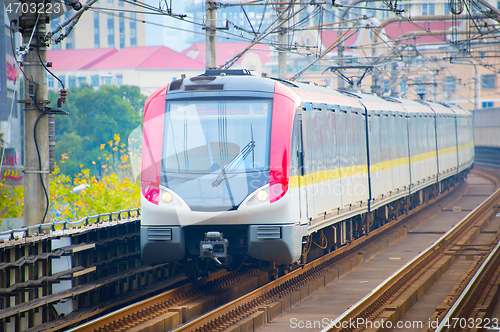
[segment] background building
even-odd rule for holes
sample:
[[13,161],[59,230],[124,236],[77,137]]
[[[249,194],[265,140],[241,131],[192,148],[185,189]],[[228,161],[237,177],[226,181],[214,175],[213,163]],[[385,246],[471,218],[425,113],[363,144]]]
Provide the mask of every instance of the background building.
[[[51,50],[64,49],[112,48],[121,49],[126,47],[145,46],[145,27],[143,22],[146,18],[137,7],[121,0],[98,0],[92,7],[92,9],[83,14],[72,32],[62,42],[50,46]],[[71,10],[61,17],[51,20],[51,30],[55,30],[57,25],[73,15],[75,11]]]
[[[194,44],[182,54],[163,46],[130,47],[119,50],[113,48],[99,49],[67,50],[56,50],[47,52],[47,59],[53,63],[52,71],[68,88],[81,86],[86,84],[96,88],[102,85],[132,85],[139,86],[143,94],[149,95],[162,86],[172,81],[181,78],[182,73],[189,77],[199,75],[205,71],[204,58],[205,44]],[[261,74],[262,70],[270,60],[270,51],[268,47],[266,51],[261,49],[257,50],[251,50],[238,61],[235,68],[254,68],[256,76]],[[220,53],[219,62],[224,63],[247,45],[239,43],[230,43],[218,46]],[[49,89],[59,90],[59,83],[49,75],[45,78]]]
[[[326,69],[338,65],[361,66],[369,65],[374,67],[365,77],[358,88],[365,91],[416,98],[420,95],[434,100],[455,103],[468,108],[474,107],[474,98],[480,99],[480,106],[487,107],[497,106],[497,74],[487,69],[490,57],[496,55],[496,46],[485,46],[475,56],[477,60],[470,60],[470,53],[460,54],[460,47],[475,47],[461,43],[470,36],[472,24],[465,11],[453,20],[443,20],[443,15],[451,16],[453,9],[448,1],[399,1],[397,9],[405,11],[400,15],[413,19],[412,24],[400,18],[382,2],[362,2],[352,7],[335,7],[330,3],[320,5],[307,5],[299,12],[302,5],[290,6],[284,17],[297,15],[283,26],[287,29],[287,45],[279,45],[276,33],[269,36],[264,42],[253,47],[235,66],[242,67],[250,66],[258,74],[262,71],[269,75],[277,75],[277,48],[288,50],[287,63],[289,78],[312,62],[326,49],[334,45],[339,36],[348,29],[352,28],[347,37],[323,58],[305,72],[299,80],[310,81],[334,88],[339,87],[339,78]],[[132,47],[165,46],[203,64],[204,44],[205,0],[191,0],[172,2],[146,0],[149,6],[173,13],[186,15],[183,20],[164,15],[143,14],[149,11],[132,2],[117,0],[99,0],[90,11],[84,13],[73,32],[60,43],[50,46],[51,50],[93,49],[120,50]],[[263,6],[222,6],[217,9],[217,27],[224,28],[217,32],[217,43],[229,45],[219,47],[218,62],[222,65],[229,57],[232,45],[243,45],[277,19],[277,10],[284,10],[270,2]],[[116,72],[112,78],[103,76],[105,68],[91,76],[73,73],[63,76],[69,87],[85,83],[95,86],[107,83],[116,84],[125,84],[127,74],[121,78],[117,68],[109,68]],[[69,70],[87,70],[88,61],[75,53],[69,59],[59,58],[57,62],[67,63],[63,67]],[[163,78],[178,77],[179,71],[197,68],[188,64],[188,68],[162,68],[171,72]],[[51,21],[51,30],[72,14],[71,10],[65,16]],[[363,77],[362,70],[345,72],[348,77]],[[255,52],[271,50],[271,57],[265,59]],[[228,0],[223,4],[238,4],[237,0]],[[49,88],[57,88],[48,76]],[[418,21],[421,16],[426,16],[428,22]],[[429,35],[427,30],[432,30],[435,35]],[[498,6],[497,2],[489,0],[491,4]],[[445,58],[455,58],[451,63]],[[254,61],[242,61],[254,57]],[[344,5],[353,2],[345,0]],[[476,44],[482,42],[476,37]],[[53,61],[56,67],[61,65]],[[480,89],[475,87],[477,81]]]
[[[496,107],[500,101],[498,94],[497,73],[492,69],[498,56],[499,47],[491,38],[495,32],[492,20],[474,6],[450,7],[450,1],[399,1],[397,9],[403,11],[400,17],[379,2],[358,3],[354,7],[334,8],[329,9],[327,4],[319,21],[324,24],[319,28],[317,15],[313,18],[311,9],[299,15],[300,29],[294,28],[295,39],[289,43],[289,47],[295,47],[298,51],[288,56],[288,68],[290,77],[310,63],[323,51],[332,45],[336,45],[324,58],[305,72],[299,80],[310,81],[335,88],[339,87],[340,78],[328,71],[328,67],[348,66],[360,68],[344,70],[343,74],[354,81],[362,77],[366,66],[371,66],[361,82],[361,86],[353,85],[354,89],[372,93],[403,96],[413,99],[421,97],[430,100],[456,104],[469,109],[473,108],[477,99],[480,107]],[[495,8],[499,8],[500,2],[489,1]],[[344,18],[343,24],[324,25],[326,23],[340,22]],[[300,15],[309,15],[308,19],[300,18]],[[344,87],[349,87],[348,83],[344,81]],[[347,5],[353,1],[343,1]]]
[[[0,25],[2,28],[0,39],[0,73],[0,129],[4,146],[6,149],[4,157],[9,156],[1,160],[2,149],[0,149],[0,164],[4,164],[0,167],[5,171],[5,167],[16,166],[22,164],[22,135],[21,124],[22,124],[20,108],[17,102],[19,94],[19,79],[20,81],[18,66],[12,52],[11,37],[8,17],[3,2],[0,7],[2,10],[0,14]],[[17,44],[16,35],[12,33],[14,48]]]
[[[145,42],[145,46],[166,46],[178,52],[181,52],[191,45],[190,40],[192,39],[190,29],[192,29],[192,25],[187,22],[191,18],[187,17],[187,21],[165,15],[146,15],[147,24],[145,24],[145,33],[146,31]],[[186,1],[172,1],[172,12],[175,14],[186,14],[185,5]],[[146,0],[145,2],[149,5],[156,7],[167,2],[160,2],[157,0]],[[170,8],[163,7],[164,11]]]

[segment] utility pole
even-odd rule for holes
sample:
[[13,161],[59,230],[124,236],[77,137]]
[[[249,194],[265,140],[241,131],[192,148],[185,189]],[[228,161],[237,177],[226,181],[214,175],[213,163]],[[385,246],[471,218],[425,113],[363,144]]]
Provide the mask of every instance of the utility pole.
[[[481,82],[481,74],[473,60],[467,59],[462,59],[459,61],[465,61],[469,63],[473,66],[474,70],[474,109],[477,109],[476,110],[480,108]],[[450,58],[450,63],[455,64],[462,65],[464,64],[463,62],[459,62],[453,61],[456,59]]]
[[287,54],[286,50],[287,40],[287,29],[285,28],[283,23],[287,20],[283,18],[286,12],[285,5],[281,4],[279,13],[277,10],[277,15],[279,15],[278,23],[282,25],[281,26],[278,36],[279,51],[278,52],[278,78],[283,79],[287,79]]
[[480,71],[479,71],[474,63],[472,63],[474,67],[475,73],[475,79],[474,92],[475,90],[474,97],[474,106],[475,110],[479,109],[480,107],[480,86]]
[[[338,39],[339,39],[339,43],[337,47],[337,66],[339,67],[343,67],[344,65],[344,45],[343,41],[340,40],[344,23],[343,21],[349,9],[349,7],[346,11],[342,12],[341,17],[340,15],[339,29],[337,33]],[[344,89],[345,87],[343,78],[339,75],[338,74],[337,81],[337,89]]]
[[206,0],[206,69],[213,69],[217,67],[216,50],[216,2],[208,0]]
[[391,88],[391,97],[396,97],[399,95],[398,78],[398,66],[396,62],[394,62],[391,67],[391,78],[390,82]]
[[439,72],[440,71],[436,70],[434,75],[433,76],[433,102],[437,102],[437,76]]
[[[23,66],[25,75],[24,86],[24,100],[20,101],[24,104],[24,144],[25,148],[24,157],[24,189],[24,207],[25,225],[30,226],[42,223],[46,214],[45,221],[50,221],[48,210],[49,202],[45,195],[49,196],[49,149],[48,116],[41,112],[47,104],[47,90],[44,84],[44,71],[40,59],[46,63],[46,49],[44,39],[46,32],[46,25],[49,19],[43,12],[39,14],[28,12],[19,17],[19,27],[22,34],[23,45],[29,48],[23,58]],[[32,3],[39,9],[39,2],[35,0],[28,0],[29,9]],[[36,135],[36,144],[33,136]],[[45,185],[45,192],[42,186]]]
[[[353,8],[360,3],[367,2],[365,3],[379,1],[377,0],[353,0],[348,3],[348,6],[344,9],[340,10],[339,26],[339,30],[337,36],[340,38],[342,31],[345,26],[344,21],[346,16],[351,8]],[[337,63],[338,67],[342,67],[345,65],[344,58],[344,43],[340,39],[337,48],[337,59],[338,57]],[[337,89],[344,89],[344,82],[343,78],[339,75],[337,81]],[[371,75],[375,78],[376,78],[376,75]]]

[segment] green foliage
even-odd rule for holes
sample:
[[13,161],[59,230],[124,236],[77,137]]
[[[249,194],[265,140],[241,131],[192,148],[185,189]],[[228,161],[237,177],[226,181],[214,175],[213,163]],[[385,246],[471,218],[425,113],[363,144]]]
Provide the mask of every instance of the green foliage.
[[1,155],[3,150],[4,144],[4,137],[3,139],[4,134],[1,130],[0,133],[0,155]]
[[[112,141],[115,134],[125,138],[141,123],[142,109],[147,97],[140,93],[139,87],[133,86],[101,86],[97,91],[87,85],[82,87],[69,89],[63,109],[69,112],[70,116],[58,116],[56,120],[56,159],[61,158],[61,172],[68,175],[73,176],[79,172],[82,164],[86,168],[91,169],[91,174],[100,176],[100,172],[96,172],[96,168],[92,166],[92,161],[97,161],[102,152],[100,148],[101,144]],[[52,91],[49,96],[53,106],[57,103],[58,94]],[[105,151],[111,155],[113,146],[106,146]]]
[[[132,183],[129,178],[120,178],[119,174],[113,173],[106,175],[99,179],[95,176],[90,175],[90,169],[81,170],[73,179],[58,172],[59,168],[56,164],[56,171],[51,174],[50,185],[51,215],[51,220],[76,220],[88,215],[94,215],[109,212],[113,212],[125,209],[135,208],[140,206],[140,188]],[[23,212],[24,186],[13,187],[5,186],[0,186],[0,218],[18,218],[23,217]],[[86,183],[91,186],[77,194],[72,192],[73,187]]]
[[[68,154],[63,153],[61,163],[73,163],[72,167],[78,168],[78,173],[71,177],[62,174],[57,163],[55,170],[50,176],[50,202],[51,220],[75,220],[86,216],[140,207],[140,187],[134,183],[131,164],[128,151],[118,134],[114,134],[109,142],[101,144],[96,148],[97,160],[91,162],[92,168],[96,175],[92,175],[90,169],[85,169],[83,164],[77,165],[69,159]],[[0,218],[23,218],[24,194],[24,186],[11,187],[0,183]],[[72,153],[75,144],[80,144],[84,140],[75,133],[66,134],[63,146],[68,148],[68,153]],[[74,187],[85,183],[91,186],[77,194],[72,191]],[[111,153],[106,151],[111,149]]]
[[[5,144],[4,138],[4,134],[1,130],[0,132],[0,160],[1,159],[1,158],[3,155],[4,148]],[[3,160],[1,160],[0,161],[0,164],[3,163]]]
[[[89,169],[84,169],[72,181],[70,177],[60,174],[56,174],[52,177],[51,184],[51,201],[53,202],[52,217],[53,220],[76,220],[85,216],[117,211],[125,209],[135,208],[140,205],[140,188],[132,183],[128,178],[120,179],[119,175],[115,173],[103,176],[100,180],[96,177],[91,175]],[[84,183],[91,185],[78,194],[72,192],[71,188]]]
[[[140,188],[133,184],[131,163],[128,152],[126,137],[141,124],[142,112],[146,97],[140,93],[139,88],[134,86],[101,86],[97,91],[89,86],[69,89],[63,109],[69,112],[70,116],[56,116],[56,159],[61,159],[56,166],[57,171],[51,174],[50,187],[51,211],[57,214],[51,216],[52,220],[69,219],[73,220],[84,216],[137,207],[140,205]],[[24,188],[4,186],[0,182],[0,218],[17,218],[23,216],[24,198]],[[91,186],[79,194],[72,193],[72,188],[85,182]],[[50,90],[49,97],[53,108],[57,103],[58,93]],[[138,158],[138,154],[135,150],[134,158]]]
[[24,195],[24,186],[6,186],[0,183],[0,218],[19,218],[23,217],[23,213],[24,201],[23,203]]

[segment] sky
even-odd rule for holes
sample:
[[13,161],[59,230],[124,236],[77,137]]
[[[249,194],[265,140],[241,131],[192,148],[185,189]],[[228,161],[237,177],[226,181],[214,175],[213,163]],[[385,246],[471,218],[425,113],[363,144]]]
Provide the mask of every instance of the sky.
[[[170,28],[165,28],[151,24],[146,24],[146,46],[152,46],[161,45],[166,46],[178,52],[180,52],[190,46],[186,41],[187,41],[189,33]],[[159,15],[147,15],[146,17],[147,21],[156,23],[162,25],[177,27],[184,29],[190,29],[191,25],[190,24],[171,17]],[[184,6],[184,1],[172,1],[172,12],[175,13],[182,14],[186,13]],[[160,0],[146,0],[146,3],[153,6],[158,7]]]

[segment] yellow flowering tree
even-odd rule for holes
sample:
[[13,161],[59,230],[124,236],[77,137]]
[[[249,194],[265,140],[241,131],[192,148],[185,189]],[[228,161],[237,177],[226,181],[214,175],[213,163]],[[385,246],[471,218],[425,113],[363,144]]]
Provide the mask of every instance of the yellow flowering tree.
[[[100,179],[90,174],[90,170],[86,169],[82,169],[80,173],[72,180],[68,177],[58,173],[51,182],[51,188],[58,188],[53,191],[51,189],[52,213],[53,220],[76,220],[88,215],[94,215],[139,207],[140,203],[140,188],[132,183],[128,178],[121,179],[117,174],[113,173],[105,175]],[[82,184],[90,185],[79,193],[73,193],[72,188]]]
[[114,134],[113,139],[105,143],[100,144],[100,148],[102,155],[91,162],[94,167],[94,173],[100,178],[113,173],[118,175],[119,179],[132,178],[133,176],[127,148],[126,144],[122,142],[119,134]]
[[[92,162],[95,169],[92,175],[90,169],[85,169],[83,164],[80,164],[80,172],[73,177],[62,174],[57,164],[55,170],[51,175],[50,182],[51,220],[76,220],[87,216],[140,207],[140,187],[134,183],[129,156],[125,144],[121,143],[121,137],[116,133],[112,140],[100,145],[102,155]],[[18,187],[14,188],[0,185],[0,218],[14,218],[23,216],[24,187]],[[87,188],[77,193],[73,192],[73,188],[83,184],[88,184]],[[63,164],[70,159],[67,153],[62,153],[59,163]]]
[[[68,89],[67,100],[63,107],[71,115],[57,117],[56,136],[56,155],[60,156],[64,153],[69,157],[64,163],[60,164],[61,172],[67,175],[74,176],[80,171],[80,164],[94,172],[91,162],[99,156],[101,152],[99,144],[103,143],[109,147],[108,140],[114,142],[113,134],[117,134],[124,138],[128,136],[132,130],[141,124],[142,110],[147,96],[141,95],[139,87],[125,86],[102,86],[96,90],[92,87],[84,85],[80,87]],[[54,93],[48,93],[53,106],[55,105],[58,95]]]
[[19,218],[23,217],[24,197],[24,188],[21,186],[17,186],[13,187],[4,185],[0,182],[0,218]]
[[[69,177],[58,174],[54,177],[54,185],[58,188],[64,188],[64,190],[51,192],[51,199],[54,203],[53,214],[56,219],[77,219],[86,216],[140,207],[140,187],[134,184],[131,167],[126,145],[121,142],[120,134],[115,134],[112,140],[100,144],[101,156],[91,162],[94,168],[92,173],[97,175],[92,175],[89,169],[83,169],[83,164],[79,165],[81,170],[72,181]],[[86,184],[90,186],[78,194],[72,193],[72,188],[82,184]],[[67,155],[63,154],[60,162],[65,162]]]

